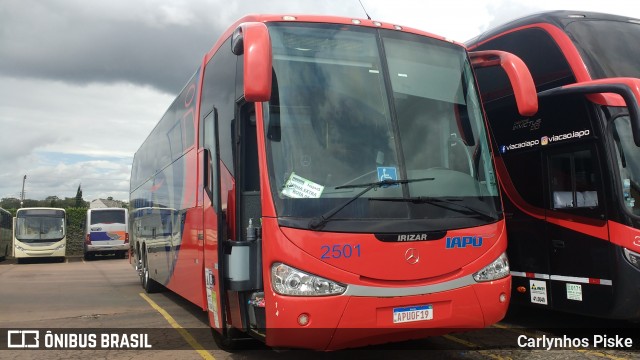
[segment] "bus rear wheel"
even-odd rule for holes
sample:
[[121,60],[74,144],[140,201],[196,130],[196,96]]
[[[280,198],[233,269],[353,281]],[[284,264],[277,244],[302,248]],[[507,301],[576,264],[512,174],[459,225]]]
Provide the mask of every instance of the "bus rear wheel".
[[141,282],[142,286],[146,293],[154,293],[162,291],[162,286],[157,282],[151,278],[148,265],[147,256],[146,252],[143,253],[142,261]]

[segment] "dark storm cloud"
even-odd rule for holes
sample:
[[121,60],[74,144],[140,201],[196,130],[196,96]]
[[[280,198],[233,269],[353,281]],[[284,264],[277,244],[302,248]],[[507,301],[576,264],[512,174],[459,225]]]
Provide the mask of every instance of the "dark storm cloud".
[[[246,13],[287,11],[299,12],[337,13],[356,8],[357,2],[337,7],[343,1],[331,3],[306,1],[233,2],[216,0],[179,2],[174,4],[166,1],[151,2],[147,1],[111,1],[108,8],[90,1],[58,0],[4,0],[0,15],[0,75],[55,80],[80,84],[95,82],[109,83],[122,81],[142,85],[149,85],[169,93],[177,93],[196,69],[203,55],[230,24]],[[334,11],[331,7],[343,10]]]
[[[178,92],[186,80],[195,70],[202,55],[222,32],[224,27],[198,19],[186,26],[182,24],[145,22],[140,20],[142,16],[124,16],[120,19],[104,15],[100,12],[91,12],[91,2],[9,0],[0,11],[0,73],[7,76],[52,79],[75,83],[104,82],[108,83],[122,81],[152,86],[171,93]],[[140,7],[131,10],[146,10]],[[83,9],[75,5],[88,7]]]

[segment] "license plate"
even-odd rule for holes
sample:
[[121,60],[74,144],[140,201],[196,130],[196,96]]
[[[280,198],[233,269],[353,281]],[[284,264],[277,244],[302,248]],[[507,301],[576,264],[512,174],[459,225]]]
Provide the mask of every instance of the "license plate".
[[420,321],[433,320],[433,305],[421,305],[419,306],[415,306],[399,308],[393,308],[393,323],[402,323]]

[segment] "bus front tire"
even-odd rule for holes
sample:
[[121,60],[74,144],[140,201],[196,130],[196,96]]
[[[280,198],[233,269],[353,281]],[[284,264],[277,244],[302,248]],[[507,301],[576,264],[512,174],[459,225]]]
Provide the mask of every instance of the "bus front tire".
[[227,329],[227,334],[226,336],[220,333],[215,329],[211,329],[214,341],[220,350],[228,352],[235,352],[241,349],[240,342],[242,341],[237,338],[238,331],[234,329]]

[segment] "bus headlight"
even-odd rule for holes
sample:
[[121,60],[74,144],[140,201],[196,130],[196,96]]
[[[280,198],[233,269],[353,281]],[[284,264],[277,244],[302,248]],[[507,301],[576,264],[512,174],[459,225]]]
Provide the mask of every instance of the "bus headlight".
[[623,248],[625,257],[629,263],[636,267],[636,268],[640,269],[640,254],[637,253],[629,250],[625,248]]
[[54,249],[54,251],[61,250],[65,248],[65,244],[62,244],[58,246]]
[[21,246],[16,244],[15,247],[18,250],[24,252],[27,250]]
[[483,282],[496,280],[508,276],[510,272],[509,263],[507,258],[506,253],[502,253],[497,259],[490,264],[479,271],[473,274],[473,277],[476,282]]
[[335,282],[291,267],[282,263],[274,263],[271,269],[271,279],[275,292],[282,295],[297,296],[319,296],[338,295],[346,292],[346,286]]

